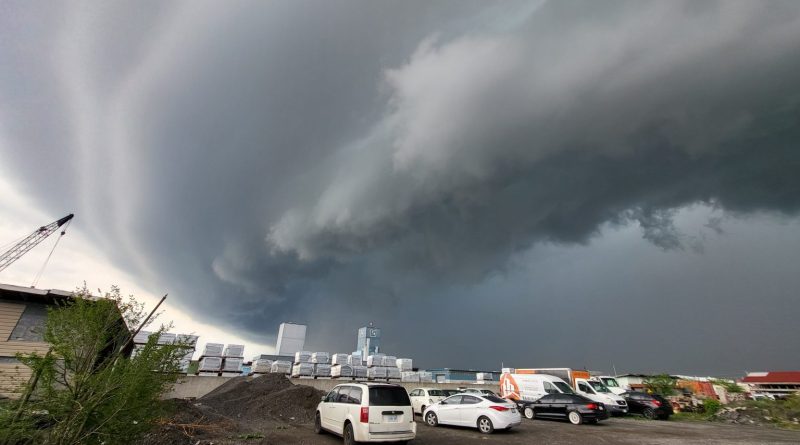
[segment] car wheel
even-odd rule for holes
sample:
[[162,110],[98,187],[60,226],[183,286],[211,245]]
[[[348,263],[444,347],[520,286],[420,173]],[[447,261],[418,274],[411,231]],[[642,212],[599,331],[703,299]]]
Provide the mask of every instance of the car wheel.
[[428,426],[434,427],[438,425],[438,418],[436,414],[434,412],[430,411],[425,416],[425,421]]
[[531,420],[535,418],[535,412],[533,408],[529,406],[526,406],[523,411],[524,416],[528,419],[532,419]]
[[645,408],[643,411],[643,416],[648,419],[652,419],[651,420],[656,418],[656,414],[654,410],[651,408]]
[[571,411],[568,416],[569,422],[575,425],[578,425],[582,423],[583,423],[583,419],[581,415],[581,414],[576,411]]
[[355,445],[356,443],[354,437],[353,429],[352,424],[348,423],[345,425],[343,437],[345,445]]
[[320,434],[322,434],[323,431],[321,425],[321,419],[320,414],[318,411],[315,415],[314,429],[315,433]]
[[478,417],[477,425],[480,432],[484,434],[491,434],[494,430],[493,424],[489,418],[484,416]]

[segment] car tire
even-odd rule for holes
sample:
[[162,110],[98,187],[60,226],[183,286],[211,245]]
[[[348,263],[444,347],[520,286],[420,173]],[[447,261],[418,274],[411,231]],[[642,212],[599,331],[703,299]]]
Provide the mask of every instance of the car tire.
[[321,426],[321,417],[319,412],[316,412],[315,416],[314,427],[314,432],[317,434],[322,434],[323,430]]
[[535,419],[535,412],[533,408],[529,406],[526,406],[523,410],[523,414],[525,418],[532,420]]
[[652,420],[656,418],[656,414],[655,411],[651,408],[645,408],[642,413],[645,418]]
[[489,418],[485,416],[480,416],[477,421],[477,426],[480,432],[484,434],[490,434],[494,432],[494,428],[492,422]]
[[352,425],[348,421],[345,425],[343,433],[343,437],[344,445],[355,445],[356,443],[355,439],[354,438],[354,434]]
[[568,415],[568,420],[574,425],[579,425],[583,423],[583,419],[580,413],[576,411],[570,411]]
[[433,427],[436,427],[438,424],[438,418],[434,411],[429,411],[425,416],[425,421],[426,425]]

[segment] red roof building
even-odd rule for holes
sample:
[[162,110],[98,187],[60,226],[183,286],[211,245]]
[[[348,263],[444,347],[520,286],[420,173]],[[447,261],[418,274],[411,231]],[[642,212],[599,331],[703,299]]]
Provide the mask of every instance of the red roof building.
[[747,386],[753,398],[782,398],[795,393],[800,393],[800,371],[785,371],[781,372],[752,372],[742,379],[741,383]]

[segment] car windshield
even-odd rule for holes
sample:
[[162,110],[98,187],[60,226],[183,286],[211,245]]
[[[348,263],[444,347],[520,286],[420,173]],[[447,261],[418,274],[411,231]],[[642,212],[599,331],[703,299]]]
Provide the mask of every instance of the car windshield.
[[447,394],[442,390],[437,390],[433,389],[435,390],[428,390],[428,395],[431,396],[439,396],[439,397],[443,396],[447,396]]
[[449,397],[450,396],[461,393],[461,391],[455,390],[443,390],[441,391],[445,393],[445,395]]
[[595,390],[600,393],[609,393],[610,391],[606,386],[599,382],[594,382],[590,381],[589,383],[592,387]]
[[603,379],[602,379],[606,387],[619,387],[618,383],[615,379],[611,378],[605,378]]
[[481,390],[482,393],[488,395],[495,395],[495,393],[493,391],[489,390]]
[[562,393],[569,394],[573,394],[574,392],[572,388],[567,384],[563,382],[552,382]]
[[370,406],[408,406],[411,404],[407,393],[405,389],[401,387],[386,386],[369,387],[369,402]]
[[491,402],[496,403],[508,403],[508,401],[494,395],[487,395],[483,396],[483,398]]

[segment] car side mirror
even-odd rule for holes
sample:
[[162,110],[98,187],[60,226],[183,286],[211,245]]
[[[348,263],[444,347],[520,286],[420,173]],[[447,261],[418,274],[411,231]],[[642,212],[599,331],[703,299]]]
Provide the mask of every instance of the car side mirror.
[[448,404],[447,402],[443,400],[443,401],[440,402],[440,404],[444,405]]

